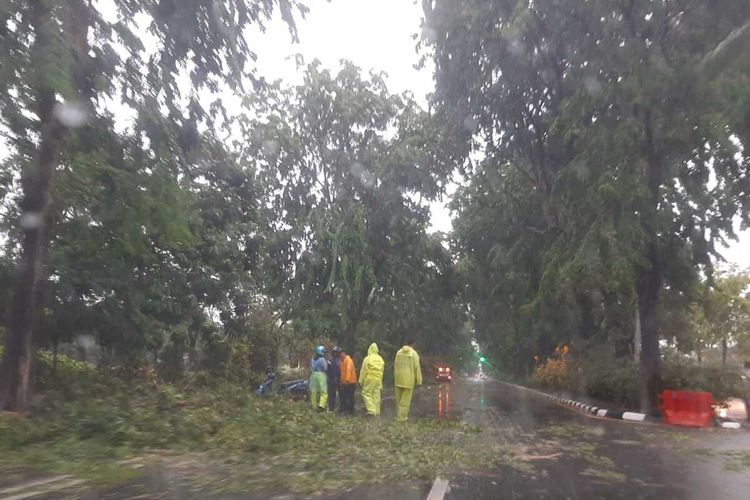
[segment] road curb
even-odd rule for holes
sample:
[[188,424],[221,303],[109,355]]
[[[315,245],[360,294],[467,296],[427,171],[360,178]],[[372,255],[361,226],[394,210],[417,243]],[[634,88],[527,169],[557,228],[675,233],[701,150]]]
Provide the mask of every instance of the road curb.
[[659,418],[653,417],[643,413],[638,412],[614,410],[604,408],[580,402],[555,395],[542,392],[537,392],[546,398],[551,400],[571,407],[596,417],[637,422],[646,422],[659,423],[663,421]]
[[[496,379],[492,379],[498,382],[530,392],[535,393],[548,399],[594,417],[635,422],[643,422],[666,425],[661,417],[654,417],[643,413],[630,411],[612,410],[584,403],[552,394],[547,393],[519,385]],[[739,422],[717,419],[716,423],[719,428],[739,430],[742,426]]]

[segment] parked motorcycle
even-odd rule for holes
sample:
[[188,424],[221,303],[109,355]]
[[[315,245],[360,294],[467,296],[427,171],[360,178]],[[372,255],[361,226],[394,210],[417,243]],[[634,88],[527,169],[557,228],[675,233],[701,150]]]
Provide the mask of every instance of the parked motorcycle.
[[273,391],[273,386],[277,376],[272,367],[268,367],[266,371],[266,378],[264,382],[256,389],[255,394],[259,396],[266,396],[270,395]]
[[300,379],[286,382],[280,385],[278,390],[278,394],[283,395],[287,395],[295,400],[307,400],[309,397],[309,379]]
[[256,396],[265,397],[273,395],[287,396],[294,400],[305,400],[309,398],[309,380],[305,378],[285,382],[278,384],[276,383],[277,375],[271,366],[266,369],[266,379],[255,391]]

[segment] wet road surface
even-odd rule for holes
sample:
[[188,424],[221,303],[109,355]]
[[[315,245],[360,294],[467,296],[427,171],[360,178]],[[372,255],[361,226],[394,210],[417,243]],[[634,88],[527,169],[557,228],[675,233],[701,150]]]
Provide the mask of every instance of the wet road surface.
[[418,393],[414,405],[415,416],[459,419],[467,423],[481,425],[492,439],[503,445],[514,458],[493,471],[453,471],[449,476],[451,484],[447,499],[552,498],[588,499],[593,498],[681,498],[689,499],[750,498],[750,433],[745,429],[734,431],[719,429],[686,429],[592,418],[557,404],[529,391],[496,381],[459,380],[453,383],[426,387]]
[[[455,419],[479,427],[488,446],[498,449],[498,465],[488,470],[448,470],[444,476],[451,483],[445,499],[461,500],[502,499],[506,498],[559,499],[623,498],[634,499],[750,499],[750,432],[745,428],[737,431],[720,429],[686,429],[592,418],[523,389],[496,381],[458,380],[451,384],[433,384],[415,391],[411,418]],[[158,461],[160,465],[129,484],[105,491],[89,490],[82,492],[75,487],[65,494],[59,489],[34,498],[114,498],[212,498],[190,479],[207,472],[188,457],[177,454],[167,454]],[[410,500],[424,499],[431,483],[416,479],[396,484],[365,485],[327,497],[333,499],[355,498],[361,500],[388,498]],[[383,419],[393,419],[395,407],[391,391],[385,390],[383,400]],[[235,496],[220,494],[218,498],[266,499],[269,495],[246,492]],[[276,498],[301,498],[280,491]],[[358,398],[357,412],[361,416],[364,411]],[[71,478],[53,478],[63,484]]]

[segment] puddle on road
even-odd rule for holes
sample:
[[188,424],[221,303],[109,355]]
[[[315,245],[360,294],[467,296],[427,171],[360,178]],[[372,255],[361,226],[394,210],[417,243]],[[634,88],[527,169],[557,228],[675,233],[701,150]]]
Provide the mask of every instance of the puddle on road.
[[442,384],[438,387],[437,394],[437,415],[438,419],[442,419],[451,418],[451,384]]

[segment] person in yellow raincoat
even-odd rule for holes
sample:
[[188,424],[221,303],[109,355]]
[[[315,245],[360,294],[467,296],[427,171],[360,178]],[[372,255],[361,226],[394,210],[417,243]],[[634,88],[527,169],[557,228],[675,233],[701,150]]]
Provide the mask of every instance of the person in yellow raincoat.
[[397,410],[396,421],[407,421],[414,387],[422,384],[422,377],[419,356],[414,347],[416,343],[414,340],[409,340],[396,354],[394,365],[394,374],[395,396]]
[[362,394],[364,402],[368,415],[376,416],[380,415],[382,381],[384,370],[384,360],[379,354],[377,343],[372,343],[368,349],[368,354],[363,360],[360,371],[359,382],[362,388]]
[[328,362],[325,357],[325,347],[320,345],[315,348],[315,355],[311,361],[311,375],[309,383],[311,406],[319,411],[325,411],[328,405],[327,372]]

